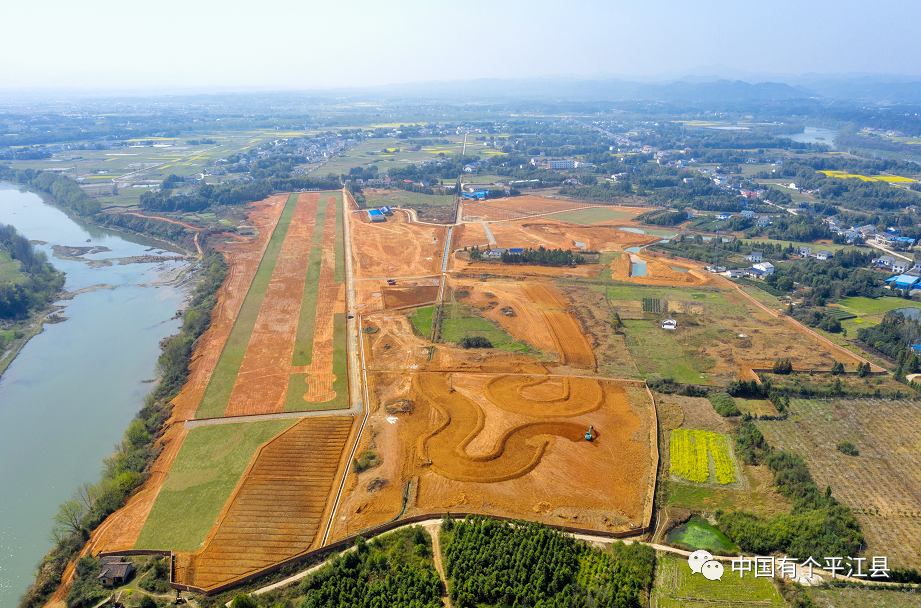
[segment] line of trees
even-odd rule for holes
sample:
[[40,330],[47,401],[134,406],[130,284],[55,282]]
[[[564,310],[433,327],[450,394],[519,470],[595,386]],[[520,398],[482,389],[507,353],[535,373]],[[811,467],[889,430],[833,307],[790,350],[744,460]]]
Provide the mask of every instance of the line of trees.
[[32,169],[16,170],[4,165],[0,165],[0,180],[7,181],[30,186],[53,197],[58,204],[81,216],[91,216],[99,213],[101,207],[98,201],[86,194],[76,181],[66,176],[50,172],[37,171]]
[[513,264],[525,264],[551,266],[570,266],[578,264],[584,264],[585,260],[583,256],[578,254],[574,254],[571,250],[557,249],[549,250],[541,246],[537,250],[529,249],[520,253],[512,253],[507,250],[501,254],[500,260],[504,263]]

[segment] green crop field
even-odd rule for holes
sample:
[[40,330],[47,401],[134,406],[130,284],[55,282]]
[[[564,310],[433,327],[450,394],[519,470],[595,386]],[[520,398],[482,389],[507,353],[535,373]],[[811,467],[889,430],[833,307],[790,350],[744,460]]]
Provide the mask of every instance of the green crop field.
[[310,374],[302,373],[289,375],[285,406],[285,411],[310,411],[344,409],[349,408],[348,391],[348,369],[346,317],[344,313],[335,313],[334,318],[333,347],[333,363],[332,370],[335,377],[332,388],[336,394],[334,398],[326,402],[316,403],[303,400],[303,396],[307,390],[310,379]]
[[886,314],[888,311],[900,308],[921,308],[921,303],[900,298],[890,297],[885,297],[873,299],[864,297],[852,297],[839,300],[839,305],[844,309],[860,317]]
[[337,193],[336,198],[336,208],[335,261],[334,280],[337,284],[345,282],[344,238],[343,217],[343,208],[342,193]]
[[466,337],[478,336],[487,338],[495,348],[512,352],[528,353],[533,351],[526,343],[516,340],[497,325],[487,319],[473,315],[470,309],[456,301],[445,304],[441,326],[441,337],[445,342],[458,343]]
[[390,206],[425,205],[440,206],[449,206],[453,204],[453,195],[430,195],[395,189],[380,192],[380,194],[367,193],[367,205],[371,207]]
[[547,217],[554,219],[572,223],[585,225],[605,221],[619,219],[633,216],[637,213],[624,211],[611,208],[598,207],[594,208],[583,209],[556,214]]
[[660,554],[657,561],[656,574],[651,605],[661,608],[702,608],[720,604],[740,608],[749,605],[753,607],[787,606],[781,595],[774,586],[771,578],[756,578],[751,572],[740,578],[738,573],[732,573],[729,563],[725,563],[725,572],[720,580],[711,581],[698,574],[692,573],[686,559]]
[[738,547],[717,528],[704,519],[695,515],[686,523],[673,529],[667,536],[669,543],[676,545],[687,550],[693,551],[703,549],[711,551],[730,552],[738,552]]
[[427,339],[431,336],[434,309],[433,305],[415,310],[414,313],[409,313],[410,319],[414,328],[424,337]]
[[254,328],[268,286],[270,281],[298,199],[298,194],[291,194],[288,199],[232,328],[196,413],[197,418],[215,417],[223,415],[228,402]]
[[262,444],[297,422],[296,420],[273,420],[260,422],[229,424],[199,427],[189,431],[165,480],[135,545],[139,549],[155,549],[181,551],[196,551],[201,545],[256,451]]
[[658,321],[640,320],[625,320],[626,344],[640,371],[644,377],[670,377],[680,383],[705,384],[711,383],[700,368],[701,362],[697,356],[697,346],[679,342],[679,334],[661,329]]
[[19,269],[19,265],[17,261],[13,260],[7,251],[0,249],[0,282],[9,282],[18,283],[27,279]]

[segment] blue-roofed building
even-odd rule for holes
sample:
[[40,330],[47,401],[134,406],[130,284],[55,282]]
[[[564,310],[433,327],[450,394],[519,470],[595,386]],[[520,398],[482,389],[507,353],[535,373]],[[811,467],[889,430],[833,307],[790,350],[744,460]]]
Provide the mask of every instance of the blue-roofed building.
[[920,277],[904,274],[903,275],[899,275],[886,280],[889,288],[905,289],[909,289],[915,286],[921,279]]
[[896,238],[896,242],[899,243],[904,243],[909,247],[913,245],[915,241],[916,240],[910,237],[903,237],[901,236]]
[[468,193],[466,192],[462,193],[462,196],[467,199],[485,200],[487,192],[478,192]]
[[510,248],[509,247],[508,252],[512,254],[519,254],[523,253],[524,249],[522,248]]
[[372,222],[385,222],[386,218],[382,211],[378,209],[369,209],[368,212],[369,220]]

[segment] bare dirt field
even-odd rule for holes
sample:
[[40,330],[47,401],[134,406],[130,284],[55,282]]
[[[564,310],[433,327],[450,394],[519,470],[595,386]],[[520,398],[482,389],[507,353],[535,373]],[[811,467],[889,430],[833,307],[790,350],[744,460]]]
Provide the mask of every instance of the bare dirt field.
[[498,247],[513,248],[517,247],[528,248],[536,248],[543,246],[549,249],[577,249],[576,242],[585,243],[586,249],[602,251],[621,251],[627,247],[647,245],[659,241],[660,237],[653,236],[617,229],[626,224],[622,222],[586,226],[555,220],[549,216],[527,220],[492,223],[488,225],[495,237]]
[[[629,256],[625,255],[615,259],[610,264],[611,278],[618,281],[647,285],[679,286],[692,287],[710,284],[713,280],[709,273],[699,269],[694,265],[673,260],[664,261],[658,258],[641,254],[633,254]],[[633,276],[631,259],[638,259],[646,264],[646,275]],[[688,269],[683,271],[674,268]]]
[[482,225],[477,223],[468,223],[455,226],[452,232],[452,238],[451,251],[470,247],[477,246],[481,248],[488,243],[488,238]]
[[[407,515],[448,510],[480,512],[606,530],[625,530],[643,525],[646,492],[655,472],[649,449],[652,430],[651,404],[643,391],[630,385],[600,380],[437,372],[414,374],[411,379],[391,374],[374,374],[375,413],[364,441],[380,451],[387,446],[382,465],[358,475],[350,474],[348,500],[339,511],[349,519],[351,532],[403,511]],[[404,413],[386,405],[408,400],[413,405]],[[594,427],[592,443],[583,438],[590,425]],[[387,462],[388,454],[399,454],[399,465]],[[337,517],[335,534],[346,532]]]
[[[481,219],[488,221],[506,220],[542,214],[567,211],[597,206],[597,203],[560,200],[529,195],[498,199],[490,199],[482,202],[472,201],[464,201],[464,220]],[[630,221],[632,217],[641,213],[647,209],[617,207],[610,206],[614,210],[625,212],[624,221]]]
[[394,222],[370,223],[362,221],[352,221],[351,229],[354,263],[356,278],[391,278],[435,275],[440,273],[446,233],[446,228],[415,223]]
[[344,448],[354,421],[352,417],[332,417],[306,418],[278,436],[259,451],[209,535],[202,550],[179,561],[187,566],[177,573],[177,581],[209,589],[317,546],[320,527],[330,506],[330,496],[337,473],[342,466]]
[[594,370],[595,362],[593,351],[578,322],[568,311],[569,305],[553,288],[540,284],[524,284],[521,289],[529,299],[536,304],[544,321],[550,332],[559,353],[560,363],[567,366]]

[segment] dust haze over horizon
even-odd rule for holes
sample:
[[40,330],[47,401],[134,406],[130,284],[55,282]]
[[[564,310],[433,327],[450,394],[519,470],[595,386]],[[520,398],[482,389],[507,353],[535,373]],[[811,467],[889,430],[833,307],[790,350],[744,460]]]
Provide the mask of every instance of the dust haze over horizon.
[[915,40],[921,23],[921,3],[899,0],[876,2],[805,3],[788,0],[758,4],[711,0],[693,3],[670,0],[653,4],[595,0],[571,5],[543,0],[496,2],[472,0],[459,4],[428,0],[394,0],[388,3],[359,0],[319,3],[268,0],[260,3],[181,2],[172,0],[120,3],[104,0],[47,0],[5,6],[5,31],[0,41],[0,91],[170,92],[328,89],[487,78],[533,78],[556,76],[588,79],[613,78],[662,81],[691,75],[739,78],[754,82],[802,74],[868,74],[917,76],[921,71],[921,49]]

